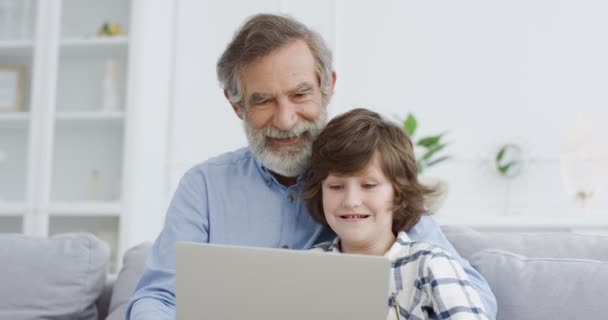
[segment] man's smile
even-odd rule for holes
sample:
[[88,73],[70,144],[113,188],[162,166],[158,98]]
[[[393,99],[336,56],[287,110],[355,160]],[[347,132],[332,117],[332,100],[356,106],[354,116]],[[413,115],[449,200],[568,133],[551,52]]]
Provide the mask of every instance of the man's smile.
[[306,134],[306,132],[298,136],[286,138],[279,138],[267,137],[267,141],[271,144],[281,146],[285,146],[294,145],[300,143],[300,141],[304,139],[304,137]]

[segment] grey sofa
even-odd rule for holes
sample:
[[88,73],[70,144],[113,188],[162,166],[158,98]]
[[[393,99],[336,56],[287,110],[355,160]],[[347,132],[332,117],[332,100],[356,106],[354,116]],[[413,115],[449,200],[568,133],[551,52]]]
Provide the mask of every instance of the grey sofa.
[[[498,303],[498,319],[608,319],[603,310],[603,294],[608,285],[608,236],[595,236],[564,233],[497,233],[477,232],[467,228],[444,227],[444,232],[459,253],[486,277],[496,295]],[[102,278],[98,274],[105,275],[103,267],[95,269],[107,254],[107,248],[99,241],[88,235],[70,235],[60,239],[22,239],[10,242],[6,236],[0,236],[0,261],[14,261],[23,265],[0,271],[0,319],[66,319],[123,319],[128,300],[140,276],[150,244],[146,243],[130,249],[123,258],[123,267],[118,275]],[[50,306],[36,300],[49,294],[38,294],[39,289],[17,288],[22,300],[31,300],[42,305],[37,310],[38,314],[28,313],[18,308],[31,307],[32,303],[15,305],[15,301],[10,300],[8,305],[3,295],[10,295],[15,288],[3,289],[3,281],[18,287],[29,272],[41,271],[35,262],[41,255],[47,260],[46,268],[61,268],[60,263],[73,275],[83,275],[78,281],[64,280],[69,288],[54,289],[60,297]],[[49,270],[49,276],[35,278],[39,286],[53,286],[63,282],[51,281],[53,277],[61,278],[61,270]],[[81,246],[79,253],[87,258],[78,260],[78,254],[56,253],[46,255],[54,245],[68,248]],[[66,316],[61,316],[57,310],[57,306],[77,305],[77,308],[59,308],[65,312],[73,312]],[[84,274],[76,266],[82,263],[86,265]],[[21,249],[20,241],[28,242],[26,250]],[[53,262],[52,256],[62,259],[61,263]],[[36,248],[31,246],[34,241],[42,242]],[[37,253],[38,257],[22,258]],[[69,263],[64,259],[75,259]],[[21,273],[21,278],[14,276]],[[62,299],[70,303],[58,301]]]

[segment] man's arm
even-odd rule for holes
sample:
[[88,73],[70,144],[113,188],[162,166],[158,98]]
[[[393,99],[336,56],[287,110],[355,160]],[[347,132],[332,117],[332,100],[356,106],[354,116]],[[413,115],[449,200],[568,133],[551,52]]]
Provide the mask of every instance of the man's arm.
[[497,308],[496,298],[492,292],[490,286],[480,273],[472,267],[468,261],[462,258],[448,240],[435,220],[430,215],[423,215],[420,220],[408,233],[411,239],[415,241],[425,241],[436,245],[447,251],[460,262],[472,285],[478,292],[484,304],[485,309],[492,320],[496,318]]
[[175,245],[177,241],[208,242],[208,226],[207,191],[202,171],[193,169],[186,173],[181,180],[168,209],[164,227],[162,231],[152,247],[146,262],[145,270],[128,305],[126,315],[126,320],[155,319],[175,319]]

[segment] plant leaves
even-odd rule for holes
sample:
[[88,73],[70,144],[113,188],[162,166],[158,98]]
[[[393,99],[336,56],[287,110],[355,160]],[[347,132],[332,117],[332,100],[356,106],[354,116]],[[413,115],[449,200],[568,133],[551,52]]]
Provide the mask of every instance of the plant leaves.
[[416,130],[417,126],[417,121],[413,114],[409,113],[406,119],[403,123],[403,127],[408,135],[408,136],[412,137],[414,134]]
[[451,158],[451,156],[445,156],[438,158],[432,161],[426,163],[426,167],[430,167],[439,163],[447,160]]
[[428,149],[428,151],[423,155],[422,160],[424,161],[428,160],[435,154],[443,149],[444,149],[447,144],[437,144]]
[[422,146],[423,147],[428,148],[432,146],[437,144],[440,140],[443,135],[444,134],[439,134],[439,135],[424,137],[420,139],[417,143],[418,146]]
[[502,166],[498,166],[498,169],[501,174],[506,174],[509,169],[513,166],[517,164],[515,161],[512,161]]
[[496,159],[497,162],[499,162],[503,157],[506,151],[507,147],[508,146],[503,146],[499,151],[497,154]]

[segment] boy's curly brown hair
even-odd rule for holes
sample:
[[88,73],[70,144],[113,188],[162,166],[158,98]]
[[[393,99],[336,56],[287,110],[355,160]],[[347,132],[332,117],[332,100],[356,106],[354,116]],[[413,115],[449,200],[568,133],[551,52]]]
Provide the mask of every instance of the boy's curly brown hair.
[[349,175],[361,173],[372,160],[375,154],[378,154],[383,173],[393,185],[394,193],[392,233],[396,235],[401,231],[407,231],[415,225],[426,211],[424,204],[425,196],[434,193],[435,189],[423,185],[418,182],[416,161],[412,143],[406,133],[397,125],[382,118],[378,113],[362,108],[357,108],[336,117],[330,121],[315,141],[312,148],[312,165],[304,183],[303,198],[312,216],[317,222],[327,225],[323,209],[322,190],[322,184],[329,174],[340,175]]

